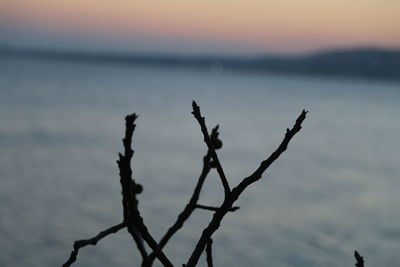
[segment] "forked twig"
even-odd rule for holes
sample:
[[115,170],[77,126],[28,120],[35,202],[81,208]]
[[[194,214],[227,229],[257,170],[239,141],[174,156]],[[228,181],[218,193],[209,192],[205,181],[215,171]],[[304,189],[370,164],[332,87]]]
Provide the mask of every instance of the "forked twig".
[[[197,203],[200,196],[201,190],[205,180],[211,169],[211,154],[209,149],[207,153],[203,158],[203,165],[202,170],[192,195],[188,203],[183,210],[178,216],[175,222],[167,231],[161,239],[158,244],[160,248],[163,248],[174,234],[183,227],[183,225],[197,207]],[[155,254],[151,253],[146,260],[142,262],[142,267],[148,267],[152,265],[155,258]],[[218,129],[218,125],[212,129],[211,137],[210,135],[211,140],[216,140],[219,134]]]
[[226,195],[230,192],[230,188],[224,172],[219,160],[214,146],[208,133],[207,127],[206,126],[204,117],[202,117],[200,112],[200,108],[194,100],[192,103],[193,110],[192,113],[199,123],[203,134],[204,140],[207,145],[213,160],[215,162],[217,171],[219,175],[223,185],[225,194]]
[[[208,241],[212,235],[219,227],[222,220],[232,207],[234,202],[235,202],[243,191],[251,184],[259,180],[266,169],[286,150],[289,143],[293,136],[300,131],[302,123],[306,117],[307,112],[304,109],[297,119],[292,129],[287,129],[284,139],[279,146],[267,159],[262,162],[260,166],[253,174],[248,177],[243,179],[241,183],[234,188],[229,192],[225,194],[225,198],[219,209],[214,213],[213,217],[208,226],[204,229],[200,238],[185,267],[192,267],[196,265]],[[202,129],[205,128],[204,119],[200,114],[200,110],[196,103],[193,100],[193,112]],[[203,130],[203,132],[205,141],[207,144],[206,135]],[[222,168],[222,167],[218,164]]]

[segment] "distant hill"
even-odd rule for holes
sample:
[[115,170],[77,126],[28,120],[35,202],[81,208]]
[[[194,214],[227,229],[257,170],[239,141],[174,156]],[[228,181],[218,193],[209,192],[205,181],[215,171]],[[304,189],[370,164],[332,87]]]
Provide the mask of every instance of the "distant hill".
[[22,49],[0,48],[0,57],[26,58],[46,60],[91,62],[119,64],[141,64],[177,67],[206,68],[233,71],[245,71],[268,72],[287,73],[311,75],[340,76],[356,77],[372,79],[400,80],[400,50],[364,49],[335,50],[317,53],[304,56],[273,56],[247,57],[223,57],[209,56],[195,57],[167,55],[151,55],[83,52],[28,49]]
[[356,76],[368,78],[393,79],[400,79],[400,50],[395,50],[391,51],[387,50],[371,49],[355,49],[351,50],[342,50],[323,52],[301,57],[281,58],[264,58],[256,60],[254,64],[260,68],[266,70],[288,72],[295,73],[314,74]]

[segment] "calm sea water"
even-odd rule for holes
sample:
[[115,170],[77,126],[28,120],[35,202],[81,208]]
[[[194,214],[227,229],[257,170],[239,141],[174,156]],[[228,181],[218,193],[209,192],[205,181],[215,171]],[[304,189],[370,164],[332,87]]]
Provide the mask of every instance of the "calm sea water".
[[[303,108],[310,111],[301,131],[292,141],[288,149],[264,175],[263,179],[249,188],[238,201],[240,210],[226,217],[214,238],[214,266],[354,266],[353,251],[357,248],[366,259],[367,266],[400,266],[400,178],[400,84],[368,81],[236,73],[213,73],[207,70],[196,70],[31,61],[0,59],[0,266],[60,266],[69,256],[74,240],[93,236],[102,230],[122,221],[120,186],[116,163],[117,153],[122,150],[123,121],[125,114],[135,112],[139,114],[134,140],[134,177],[145,187],[140,199],[140,209],[151,232],[158,240],[172,223],[189,198],[201,169],[202,157],[206,151],[198,125],[190,113],[192,98],[199,102],[209,127],[219,124],[224,148],[218,153],[232,187],[251,172],[280,144],[287,127],[291,127]],[[102,240],[97,246],[82,248],[75,266],[139,266],[140,257],[126,230]],[[177,266],[187,261],[198,238],[212,216],[210,212],[197,210],[179,233],[170,241],[165,251]],[[206,181],[200,203],[218,206],[224,195],[217,174],[212,172]],[[207,266],[203,257],[198,266]]]

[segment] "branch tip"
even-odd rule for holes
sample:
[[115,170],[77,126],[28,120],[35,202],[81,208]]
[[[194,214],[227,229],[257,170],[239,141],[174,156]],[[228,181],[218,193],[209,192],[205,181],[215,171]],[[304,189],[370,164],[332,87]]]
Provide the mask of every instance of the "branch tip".
[[125,118],[126,122],[128,122],[133,123],[138,117],[139,116],[135,113],[131,113],[133,114],[128,114]]
[[359,254],[357,250],[354,251],[354,256],[357,262],[356,262],[355,266],[358,267],[364,267],[364,258]]
[[197,103],[195,103],[197,102],[193,100],[192,103],[192,110],[193,108],[192,115],[193,113],[196,117],[196,114],[199,114],[200,113],[200,109]]

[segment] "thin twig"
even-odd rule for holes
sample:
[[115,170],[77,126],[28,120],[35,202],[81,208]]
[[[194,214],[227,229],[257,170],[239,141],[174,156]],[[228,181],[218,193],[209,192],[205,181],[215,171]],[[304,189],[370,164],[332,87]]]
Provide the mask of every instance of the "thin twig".
[[206,259],[208,267],[213,267],[212,249],[212,246],[213,240],[210,238],[207,243],[206,248]]
[[119,161],[117,161],[120,171],[120,180],[122,188],[122,199],[124,220],[127,224],[128,231],[131,235],[134,240],[139,251],[143,259],[147,258],[147,252],[143,243],[142,237],[138,232],[134,225],[130,221],[130,216],[131,214],[130,209],[138,209],[138,201],[136,197],[136,190],[137,186],[135,182],[132,178],[132,171],[130,165],[131,160],[134,152],[131,147],[133,133],[136,127],[135,122],[138,116],[134,113],[126,116],[125,121],[125,136],[123,140],[124,150],[124,155],[119,154]]
[[127,223],[123,222],[121,223],[103,231],[102,231],[94,237],[88,239],[78,240],[74,242],[73,248],[74,248],[69,258],[63,265],[63,267],[68,267],[76,261],[79,250],[79,249],[88,245],[96,245],[100,240],[113,233],[115,233],[122,229],[126,227],[126,224]]
[[[203,158],[203,165],[202,170],[192,195],[188,203],[183,210],[178,216],[175,222],[167,231],[161,239],[158,244],[161,249],[165,246],[170,239],[178,230],[182,228],[187,219],[191,216],[192,212],[196,209],[197,202],[199,198],[203,184],[211,168],[210,164],[211,162],[211,154],[209,149],[207,153]],[[143,261],[142,266],[147,267],[152,266],[155,256],[152,252],[148,257],[146,261]],[[211,138],[217,138],[219,133],[218,132],[218,125],[212,131]]]
[[227,179],[223,170],[214,147],[212,143],[206,126],[204,117],[201,116],[200,108],[195,101],[192,102],[192,106],[193,110],[192,113],[199,123],[203,134],[204,140],[207,145],[212,157],[212,158],[216,165],[216,168],[222,182],[224,188],[225,196],[230,193],[230,188]]
[[306,117],[307,111],[303,110],[299,117],[297,119],[292,129],[287,129],[285,136],[283,140],[279,146],[267,159],[262,162],[260,166],[255,172],[245,179],[237,186],[231,191],[235,191],[233,195],[238,197],[249,185],[259,180],[262,176],[262,175],[269,166],[286,150],[289,143],[292,138],[296,134],[300,131],[302,127],[301,125]]
[[[217,207],[207,206],[198,204],[197,203],[196,208],[206,210],[214,211],[218,211],[219,208]],[[241,207],[236,206],[234,207],[233,207],[228,211],[233,212],[234,212],[240,208]]]
[[[128,226],[128,230],[133,238],[136,244],[138,249],[141,254],[143,259],[147,258],[147,253],[144,246],[143,241],[140,235],[136,230],[133,225],[128,223],[129,212],[128,203],[134,203],[133,205],[137,208],[138,202],[136,196],[138,186],[134,182],[131,178],[131,183],[125,187],[123,185],[123,195],[129,194],[131,198],[130,202],[126,197],[123,197],[123,206],[124,222],[116,226],[114,226],[102,232],[94,238],[86,240],[79,240],[74,242],[74,249],[71,253],[70,257],[67,261],[63,266],[69,266],[76,261],[78,253],[80,248],[89,244],[94,245],[101,239],[105,236],[121,229]],[[133,155],[133,151],[131,148],[131,143],[133,132],[135,128],[134,122],[137,118],[136,114],[126,116],[126,129],[125,138],[123,139],[125,156],[129,162],[128,166],[125,171],[131,174],[130,164],[130,160]],[[128,188],[126,187],[131,187],[129,193],[124,188]],[[121,184],[126,182],[122,180],[121,176]],[[122,155],[119,156],[122,158]]]
[[[134,122],[137,116],[133,114],[126,116],[126,129],[125,138],[123,139],[124,149],[124,155],[119,154],[118,166],[119,166],[123,198],[124,218],[126,219],[128,230],[136,241],[135,236],[134,234],[137,230],[140,234],[141,238],[143,238],[153,251],[157,257],[164,266],[172,267],[173,265],[165,255],[149,232],[143,221],[143,220],[137,207],[137,201],[134,189],[137,186],[135,182],[132,178],[132,171],[130,166],[133,153],[131,146],[133,132],[135,128]],[[138,249],[141,244],[137,241]]]
[[355,266],[358,267],[364,267],[364,258],[357,252],[359,251],[354,251],[354,256],[357,262],[356,262]]
[[214,213],[213,217],[208,226],[204,229],[200,238],[185,267],[192,267],[196,265],[198,261],[200,256],[204,250],[206,244],[211,237],[214,232],[218,229],[222,220],[232,207],[234,202],[235,202],[243,191],[251,184],[259,180],[266,169],[286,150],[289,143],[293,136],[300,131],[302,122],[303,122],[306,116],[307,112],[303,110],[292,129],[287,129],[285,136],[283,140],[279,146],[267,159],[262,162],[260,166],[253,174],[246,178],[237,186],[228,194],[217,212]]

